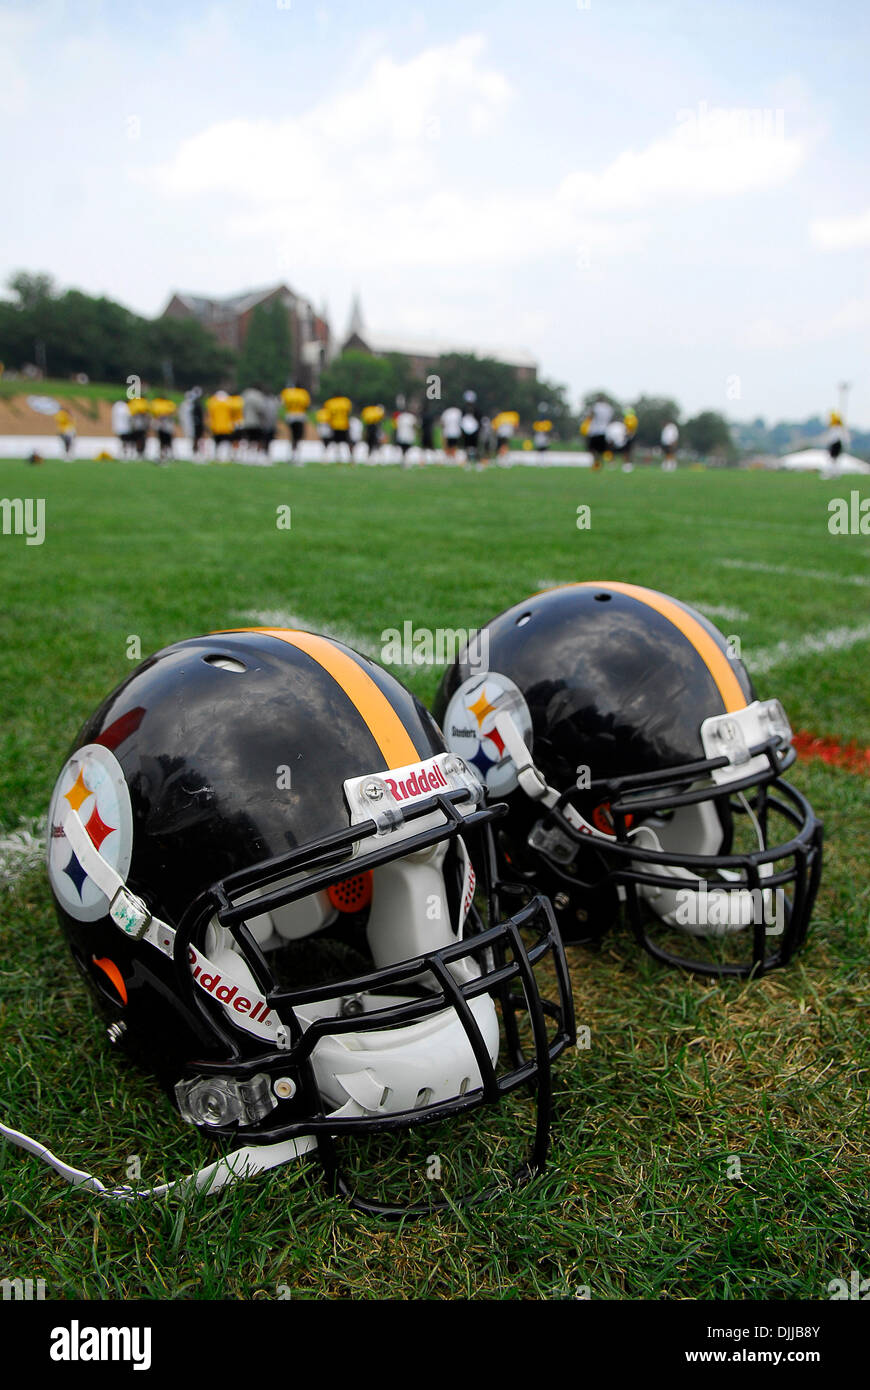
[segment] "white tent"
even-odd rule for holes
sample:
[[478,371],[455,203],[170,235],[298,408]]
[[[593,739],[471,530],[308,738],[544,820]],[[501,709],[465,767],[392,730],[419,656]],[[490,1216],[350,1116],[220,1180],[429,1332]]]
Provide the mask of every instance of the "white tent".
[[853,456],[843,453],[836,460],[832,460],[827,450],[820,448],[813,448],[789,454],[779,458],[774,467],[791,471],[821,471],[825,476],[833,477],[843,474],[870,474],[870,465]]

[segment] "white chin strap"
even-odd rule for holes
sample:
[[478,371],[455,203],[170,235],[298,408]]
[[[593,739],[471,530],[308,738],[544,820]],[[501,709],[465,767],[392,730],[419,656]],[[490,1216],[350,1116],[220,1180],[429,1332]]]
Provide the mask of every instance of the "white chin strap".
[[[560,799],[560,793],[547,783],[543,774],[534,764],[531,752],[509,709],[499,710],[495,718],[495,727],[500,735],[514,764],[519,785],[525,794],[534,801],[539,801],[549,809],[556,807]],[[562,814],[579,834],[605,841],[614,840],[615,836],[603,832],[583,818],[569,802],[562,807]]]
[[[637,885],[638,894],[666,924],[693,936],[724,937],[751,928],[761,915],[769,935],[781,934],[784,928],[785,897],[781,889],[731,889],[714,885],[698,887],[698,875],[678,865],[631,861],[636,872],[650,872],[673,882],[674,888],[641,884]],[[712,802],[701,802],[675,809],[671,820],[649,820],[628,833],[642,846],[664,854],[668,852],[713,855],[719,852],[723,834],[717,811]],[[743,794],[738,794],[753,824],[760,850],[766,848],[760,826]],[[740,874],[736,870],[723,869],[719,871],[723,880],[739,880]],[[759,865],[760,877],[769,877],[773,872],[773,864]]]
[[64,1162],[38,1141],[0,1123],[0,1136],[45,1161],[71,1185],[113,1200],[128,1201],[143,1198],[159,1198],[171,1192],[183,1193],[195,1190],[217,1191],[229,1182],[258,1174],[300,1157],[318,1146],[314,1137],[306,1136],[269,1145],[243,1147],[188,1176],[153,1187],[137,1188],[124,1186],[108,1187],[97,1177]]

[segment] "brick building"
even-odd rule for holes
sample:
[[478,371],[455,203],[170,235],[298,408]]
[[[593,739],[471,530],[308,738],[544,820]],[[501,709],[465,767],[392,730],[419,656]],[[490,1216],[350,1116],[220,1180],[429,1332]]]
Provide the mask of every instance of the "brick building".
[[290,322],[292,359],[288,364],[288,377],[313,392],[317,390],[321,373],[333,354],[330,328],[325,316],[318,315],[309,301],[296,294],[283,283],[269,288],[248,291],[221,299],[174,291],[163,313],[163,317],[194,318],[223,345],[238,353],[244,343],[254,310],[259,305],[270,305],[277,300],[285,306]]

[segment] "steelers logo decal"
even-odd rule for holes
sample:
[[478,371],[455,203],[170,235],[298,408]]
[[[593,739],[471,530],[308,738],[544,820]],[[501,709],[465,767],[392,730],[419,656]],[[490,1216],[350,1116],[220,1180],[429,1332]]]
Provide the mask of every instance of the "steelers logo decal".
[[47,842],[47,866],[51,886],[58,901],[70,915],[81,921],[95,921],[108,911],[108,899],[91,879],[73,851],[64,831],[65,820],[73,812],[77,814],[91,841],[102,857],[125,879],[129,870],[133,842],[132,811],[128,787],[118,760],[110,750],[98,744],[88,744],[77,750],[64,767],[56,783],[49,810]]
[[514,790],[518,784],[516,770],[497,727],[497,717],[503,713],[509,713],[526,743],[531,749],[532,721],[525,699],[513,681],[498,672],[470,677],[459,686],[451,698],[445,713],[443,730],[448,747],[476,770],[488,793],[496,796],[505,795]]

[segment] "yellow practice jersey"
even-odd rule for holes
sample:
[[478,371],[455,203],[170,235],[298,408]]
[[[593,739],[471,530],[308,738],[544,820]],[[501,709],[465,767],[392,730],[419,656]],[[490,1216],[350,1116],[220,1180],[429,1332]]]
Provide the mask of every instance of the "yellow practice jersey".
[[552,422],[548,420],[541,420],[533,422],[533,430],[538,433],[547,433],[551,431],[552,427]]
[[220,398],[212,395],[206,403],[208,426],[212,434],[219,435],[232,433],[234,416],[231,404],[231,398],[227,397]]
[[636,432],[638,425],[638,417],[632,412],[627,412],[624,417],[624,423],[630,435]]
[[244,405],[243,398],[239,395],[233,395],[228,398],[228,403],[231,413],[232,423],[234,427],[242,424],[244,416]]
[[156,418],[167,418],[175,414],[176,410],[176,406],[174,402],[165,398],[156,398],[150,402],[151,414]]
[[303,388],[295,387],[289,387],[282,390],[280,397],[286,413],[290,415],[305,414],[311,403],[311,398],[309,392]]
[[582,421],[580,425],[580,432],[584,437],[588,435],[591,423],[591,416],[586,416]]
[[134,397],[128,401],[128,407],[131,417],[150,414],[150,410],[148,402],[144,399],[140,397]]
[[65,432],[72,428],[73,424],[72,416],[67,410],[62,409],[55,414],[54,418],[56,426],[59,432]]
[[519,425],[520,421],[519,414],[515,411],[502,411],[495,416],[492,420],[492,427],[497,430],[505,426],[511,425],[515,428]]
[[367,425],[376,424],[383,420],[385,412],[383,406],[379,405],[372,405],[362,408],[361,417],[363,424]]
[[348,428],[352,404],[348,397],[333,397],[326,401],[323,408],[326,413],[327,420],[333,430],[344,430]]

